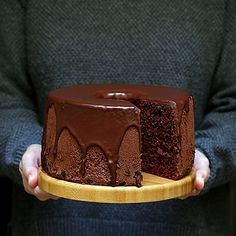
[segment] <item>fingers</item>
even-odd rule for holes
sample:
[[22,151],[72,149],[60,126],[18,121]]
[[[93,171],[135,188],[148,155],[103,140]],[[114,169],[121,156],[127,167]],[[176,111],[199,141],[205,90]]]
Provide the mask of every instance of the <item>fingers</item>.
[[38,185],[35,189],[34,187],[34,192],[33,196],[34,195],[41,201],[45,201],[49,199],[54,199],[54,200],[58,199],[58,197],[51,195],[45,192],[39,188],[39,187]]
[[26,151],[23,155],[22,159],[19,165],[19,170],[22,177],[22,181],[24,186],[25,191],[29,194],[33,195],[39,199],[39,200],[44,201],[50,199],[58,199],[58,198],[47,193],[40,189],[38,185],[38,169],[41,164],[41,145],[35,144],[33,144],[28,147]]

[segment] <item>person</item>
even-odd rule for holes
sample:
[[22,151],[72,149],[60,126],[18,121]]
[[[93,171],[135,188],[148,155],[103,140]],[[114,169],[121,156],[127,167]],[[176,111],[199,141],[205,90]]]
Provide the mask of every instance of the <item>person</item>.
[[[12,217],[10,225],[11,235],[182,235],[229,235],[229,193],[227,183],[235,176],[236,170],[236,54],[236,0],[222,1],[165,1],[144,0],[132,1],[100,1],[2,0],[0,11],[0,165],[0,174],[9,177],[13,183],[12,206]],[[183,88],[192,93],[195,101],[195,138],[196,148],[194,168],[196,169],[195,190],[188,196],[178,199],[147,203],[133,204],[105,204],[68,200],[49,195],[41,190],[38,185],[38,169],[40,165],[41,144],[46,94],[53,89],[69,85],[91,83],[115,83],[156,84]]]

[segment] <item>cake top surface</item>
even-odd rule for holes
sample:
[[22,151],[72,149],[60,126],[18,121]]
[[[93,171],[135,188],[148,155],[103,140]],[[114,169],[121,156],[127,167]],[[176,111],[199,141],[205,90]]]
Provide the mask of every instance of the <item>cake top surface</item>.
[[66,87],[61,88],[54,90],[49,93],[49,98],[55,101],[55,100],[66,103],[69,102],[76,105],[83,105],[100,107],[106,106],[106,108],[112,107],[112,108],[121,106],[123,108],[127,107],[128,108],[135,107],[131,102],[138,99],[158,101],[173,103],[173,105],[181,105],[185,103],[191,95],[183,89],[167,87],[155,85],[141,85],[119,84],[107,84],[103,85],[95,84],[89,84],[87,85],[77,85]]

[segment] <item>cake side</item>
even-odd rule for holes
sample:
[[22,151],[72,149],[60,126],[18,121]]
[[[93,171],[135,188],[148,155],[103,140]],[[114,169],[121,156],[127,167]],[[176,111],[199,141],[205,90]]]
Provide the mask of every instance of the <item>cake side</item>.
[[[42,167],[48,174],[56,178],[79,183],[102,185],[130,185],[141,186],[141,178],[134,173],[141,173],[141,163],[139,155],[140,151],[139,114],[139,110],[133,106],[101,107],[79,106],[56,102],[49,98],[47,117],[45,125],[45,130],[43,138]],[[126,158],[123,157],[126,152]]]
[[178,156],[179,160],[178,171],[180,178],[187,175],[191,172],[193,166],[194,160],[195,149],[194,134],[194,105],[192,96],[189,96],[188,100],[185,102],[184,107],[182,111],[180,122],[179,131],[180,141],[180,145],[181,147],[180,152]]
[[141,141],[140,138],[140,131],[134,126],[132,126],[127,129],[120,146],[119,153],[119,158],[117,170],[117,185],[125,185],[123,186],[135,185],[139,187],[141,186],[142,177],[141,172],[141,164],[140,151],[141,153],[140,146]]
[[70,180],[74,182],[82,182],[83,180],[81,173],[82,157],[81,148],[80,150],[79,145],[73,136],[69,132],[66,128],[62,131],[57,144],[57,150],[55,150],[56,132],[56,114],[54,106],[51,106],[48,110],[43,139],[42,152],[42,166],[43,170],[53,177],[66,180]]

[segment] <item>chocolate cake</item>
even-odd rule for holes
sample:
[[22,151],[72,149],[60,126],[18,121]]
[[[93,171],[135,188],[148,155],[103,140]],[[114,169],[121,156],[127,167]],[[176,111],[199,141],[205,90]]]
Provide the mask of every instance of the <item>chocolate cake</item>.
[[80,85],[57,89],[50,92],[47,99],[46,114],[43,139],[42,167],[45,172],[56,178],[79,183],[99,185],[121,186],[141,186],[142,175],[141,171],[176,180],[188,174],[192,168],[194,157],[194,144],[193,99],[189,93],[181,89],[158,86],[128,85]]

